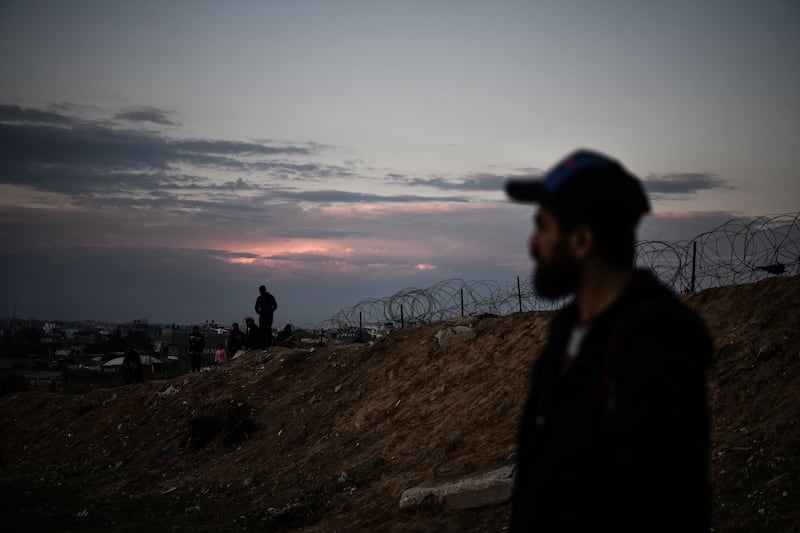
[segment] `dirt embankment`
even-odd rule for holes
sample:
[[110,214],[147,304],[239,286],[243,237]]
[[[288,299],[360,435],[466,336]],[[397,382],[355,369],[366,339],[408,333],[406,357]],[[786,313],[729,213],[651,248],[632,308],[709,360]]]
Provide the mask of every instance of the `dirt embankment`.
[[[529,369],[544,340],[549,314],[528,313],[477,320],[475,339],[445,349],[433,337],[444,324],[432,324],[401,330],[372,344],[299,351],[249,352],[216,371],[77,395],[31,392],[0,397],[0,529],[11,531],[192,531],[200,528],[213,531],[502,531],[508,516],[508,505],[479,510],[400,512],[398,504],[402,491],[415,485],[444,483],[488,471],[513,461],[515,436]],[[685,297],[705,317],[716,343],[715,361],[708,378],[713,424],[714,531],[800,531],[800,334],[796,312],[800,296],[800,277],[770,279],[756,284],[709,290]]]

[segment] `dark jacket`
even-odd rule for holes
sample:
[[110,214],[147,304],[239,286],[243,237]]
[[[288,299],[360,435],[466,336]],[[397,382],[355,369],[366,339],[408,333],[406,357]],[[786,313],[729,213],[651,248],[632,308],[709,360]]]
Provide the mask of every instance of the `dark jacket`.
[[236,354],[237,351],[241,349],[244,345],[245,336],[243,331],[237,327],[230,330],[227,345],[230,357]]
[[267,292],[258,296],[254,307],[259,316],[264,316],[271,317],[278,306],[274,297],[271,293]]
[[570,335],[579,315],[574,302],[556,315],[551,323],[548,343],[532,369],[528,397],[520,426],[517,475],[512,500],[511,532],[630,531],[707,532],[710,519],[709,432],[705,377],[713,346],[703,321],[648,272],[637,272],[633,282],[613,305],[593,320],[572,366],[562,374],[561,365]]
[[252,349],[258,347],[261,342],[261,334],[259,329],[251,318],[250,320],[246,320],[246,327],[244,335],[244,347]]
[[204,342],[205,338],[203,334],[198,332],[191,332],[189,339],[189,353],[202,353],[204,349]]
[[128,350],[123,361],[123,370],[125,382],[126,384],[133,383],[141,383],[143,380],[143,372],[140,355],[134,350]]

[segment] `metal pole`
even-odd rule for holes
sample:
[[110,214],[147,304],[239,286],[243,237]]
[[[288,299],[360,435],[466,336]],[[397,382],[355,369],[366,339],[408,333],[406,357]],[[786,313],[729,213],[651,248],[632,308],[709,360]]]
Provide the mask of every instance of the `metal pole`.
[[361,341],[363,340],[363,336],[362,317],[362,313],[363,312],[359,311],[359,334],[358,338],[360,342]]
[[404,308],[401,304],[401,310],[400,308],[401,314],[401,329],[405,328],[404,327]]
[[464,303],[463,292],[463,288],[460,289],[461,310],[461,316],[463,319],[464,315]]
[[521,289],[519,276],[517,276],[518,293],[519,309],[520,314],[522,311],[522,306]]
[[693,293],[695,292],[696,258],[696,252],[697,248],[696,241],[693,241],[693,248],[692,265],[691,288],[691,292]]

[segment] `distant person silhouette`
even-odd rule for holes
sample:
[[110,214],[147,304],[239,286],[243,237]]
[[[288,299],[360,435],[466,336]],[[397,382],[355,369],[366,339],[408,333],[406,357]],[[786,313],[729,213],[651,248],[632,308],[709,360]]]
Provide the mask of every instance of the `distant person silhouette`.
[[265,286],[262,285],[258,288],[260,293],[255,302],[255,310],[259,317],[259,327],[261,331],[261,347],[267,349],[271,347],[272,339],[272,328],[274,312],[278,307],[274,296],[268,292]]
[[552,300],[574,295],[574,299],[552,318],[546,346],[534,363],[520,426],[515,487],[512,495],[511,533],[601,531],[693,532],[708,531],[710,520],[709,429],[705,374],[712,352],[712,342],[704,322],[649,272],[634,267],[636,225],[650,207],[640,182],[618,162],[596,152],[578,151],[565,158],[539,180],[511,180],[505,187],[512,200],[539,204],[529,245],[535,262],[534,283],[537,293]]
[[238,351],[244,346],[245,338],[245,334],[240,328],[238,323],[234,322],[228,336],[227,346],[229,358],[233,358]]
[[248,349],[255,349],[261,346],[261,332],[252,317],[245,317],[244,347]]
[[190,364],[191,372],[199,372],[201,369],[202,355],[205,345],[205,337],[200,331],[199,326],[194,326],[189,338],[189,346]]
[[276,340],[277,345],[290,348],[297,346],[297,342],[295,338],[293,326],[292,324],[287,324],[282,331],[278,333]]
[[123,360],[123,371],[125,382],[126,384],[137,383],[143,383],[143,370],[140,355],[133,348],[129,348]]

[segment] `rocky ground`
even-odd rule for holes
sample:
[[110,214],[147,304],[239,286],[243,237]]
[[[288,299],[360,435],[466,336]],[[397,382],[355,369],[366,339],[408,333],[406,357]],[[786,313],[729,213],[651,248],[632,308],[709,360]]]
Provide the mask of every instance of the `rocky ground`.
[[[270,353],[248,352],[215,371],[74,395],[30,391],[1,397],[0,405],[0,531],[296,531],[301,532],[442,531],[490,532],[503,531],[509,510],[507,503],[473,510],[430,509],[401,512],[398,500],[405,489],[420,485],[434,485],[477,475],[512,463],[517,423],[526,390],[526,375],[545,337],[548,313],[527,313],[504,317],[484,317],[474,323],[475,338],[443,348],[434,337],[446,324],[431,324],[400,330],[371,344],[321,348],[314,351],[278,349]],[[800,277],[782,277],[750,285],[713,289],[684,297],[706,318],[716,343],[715,361],[708,377],[713,426],[714,532],[800,531],[800,334],[796,312],[800,296]]]

